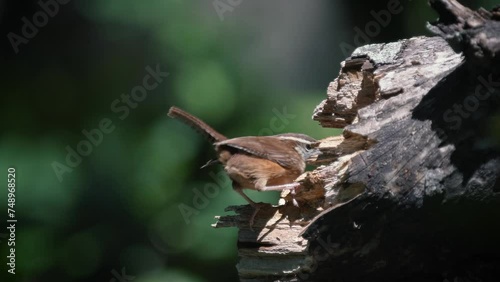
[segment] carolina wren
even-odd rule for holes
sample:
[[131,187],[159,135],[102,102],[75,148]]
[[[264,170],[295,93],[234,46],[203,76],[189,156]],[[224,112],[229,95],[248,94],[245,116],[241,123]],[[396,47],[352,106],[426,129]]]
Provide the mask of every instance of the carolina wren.
[[[304,134],[289,133],[270,136],[249,136],[229,139],[215,130],[200,119],[176,107],[171,107],[168,114],[171,118],[177,118],[189,125],[207,137],[214,145],[218,156],[216,160],[209,161],[205,166],[216,163],[221,163],[232,182],[233,189],[241,195],[255,210],[250,222],[251,227],[253,219],[259,208],[258,204],[251,200],[241,189],[245,188],[261,191],[291,189],[293,194],[295,188],[299,187],[300,183],[294,183],[295,179],[304,172],[306,165],[306,160],[320,151],[310,146],[318,141]],[[294,205],[298,203],[293,199]]]

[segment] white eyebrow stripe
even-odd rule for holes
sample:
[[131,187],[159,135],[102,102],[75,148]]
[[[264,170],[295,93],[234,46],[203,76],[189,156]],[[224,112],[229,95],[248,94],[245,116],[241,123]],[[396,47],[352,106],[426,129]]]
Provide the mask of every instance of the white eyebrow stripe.
[[287,136],[281,136],[277,138],[288,140],[294,141],[302,143],[310,144],[313,143],[304,139],[295,137]]

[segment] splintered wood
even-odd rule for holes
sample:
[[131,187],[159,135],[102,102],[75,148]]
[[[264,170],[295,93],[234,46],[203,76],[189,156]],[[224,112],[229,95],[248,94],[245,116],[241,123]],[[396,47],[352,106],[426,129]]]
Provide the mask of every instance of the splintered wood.
[[225,211],[232,211],[236,214],[217,217],[214,227],[239,227],[238,245],[240,260],[237,267],[242,281],[272,281],[272,279],[292,280],[305,270],[310,269],[312,260],[308,251],[308,241],[299,235],[308,223],[326,209],[350,200],[365,192],[365,186],[353,183],[344,182],[347,170],[351,164],[352,160],[379,142],[376,135],[383,126],[389,123],[407,118],[412,109],[435,83],[448,72],[463,63],[463,56],[454,52],[442,38],[418,37],[393,43],[368,45],[357,49],[346,61],[342,62],[339,76],[329,85],[326,99],[318,105],[314,112],[313,119],[319,121],[322,127],[344,128],[343,135],[324,139],[317,145],[322,154],[310,163],[320,166],[312,171],[305,173],[297,179],[302,185],[295,196],[299,203],[299,208],[292,206],[288,191],[284,191],[279,205],[262,208],[257,215],[253,227],[249,228],[249,220],[253,210],[250,206],[230,207]]
[[[482,85],[482,97],[500,97],[500,46],[500,8],[473,11],[452,0],[429,0],[430,5],[438,12],[441,19],[428,25],[428,29],[444,37],[418,37],[385,44],[373,44],[358,48],[342,63],[339,75],[327,88],[327,98],[316,107],[313,117],[322,127],[343,128],[342,136],[325,138],[317,145],[322,154],[309,162],[318,167],[300,176],[296,181],[302,184],[294,196],[300,207],[293,207],[290,192],[284,191],[278,205],[263,207],[257,215],[255,224],[250,229],[249,222],[254,209],[249,206],[230,207],[226,210],[236,214],[217,217],[214,227],[235,227],[239,228],[238,247],[240,260],[237,266],[241,281],[431,281],[455,280],[466,281],[497,281],[500,262],[497,258],[500,251],[500,228],[492,223],[500,221],[500,160],[498,149],[483,137],[494,113],[500,106],[499,100],[491,99],[485,101],[467,116],[458,116],[461,126],[450,126],[450,113],[477,94],[478,85]],[[490,274],[490,280],[476,279],[479,270]],[[461,272],[473,275],[464,280],[458,276]]]

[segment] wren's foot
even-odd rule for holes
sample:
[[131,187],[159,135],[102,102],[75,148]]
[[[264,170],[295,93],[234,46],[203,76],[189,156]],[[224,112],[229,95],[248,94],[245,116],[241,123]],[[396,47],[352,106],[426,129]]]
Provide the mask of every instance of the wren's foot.
[[297,187],[296,187],[292,189],[290,189],[290,193],[292,200],[292,202],[295,207],[299,207],[299,205],[296,199],[295,200],[296,191]]
[[253,226],[255,218],[257,214],[261,208],[262,207],[269,205],[270,204],[262,203],[254,203],[250,205],[254,208],[254,211],[251,217],[250,218],[249,224],[250,230],[254,231],[253,230]]

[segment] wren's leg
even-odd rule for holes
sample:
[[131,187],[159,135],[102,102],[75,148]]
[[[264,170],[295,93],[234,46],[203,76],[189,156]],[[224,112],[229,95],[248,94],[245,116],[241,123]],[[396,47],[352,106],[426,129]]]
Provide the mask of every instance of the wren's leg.
[[300,183],[289,183],[291,184],[286,184],[269,186],[265,186],[258,190],[263,191],[279,191],[287,189],[293,190],[299,187],[300,185]]
[[268,186],[264,186],[259,189],[259,191],[280,191],[285,189],[289,189],[292,196],[292,201],[294,206],[298,207],[299,206],[298,203],[295,198],[296,190],[302,184],[298,183],[289,183],[291,184],[287,184]]
[[246,195],[243,191],[241,187],[237,186],[237,184],[233,183],[233,189],[245,199],[251,206],[255,207],[257,204]]
[[233,189],[245,199],[254,209],[254,211],[251,217],[250,216],[249,226],[252,231],[253,231],[252,227],[254,222],[255,217],[260,209],[260,205],[252,200],[243,192],[242,188],[239,184],[234,181],[233,182]]

